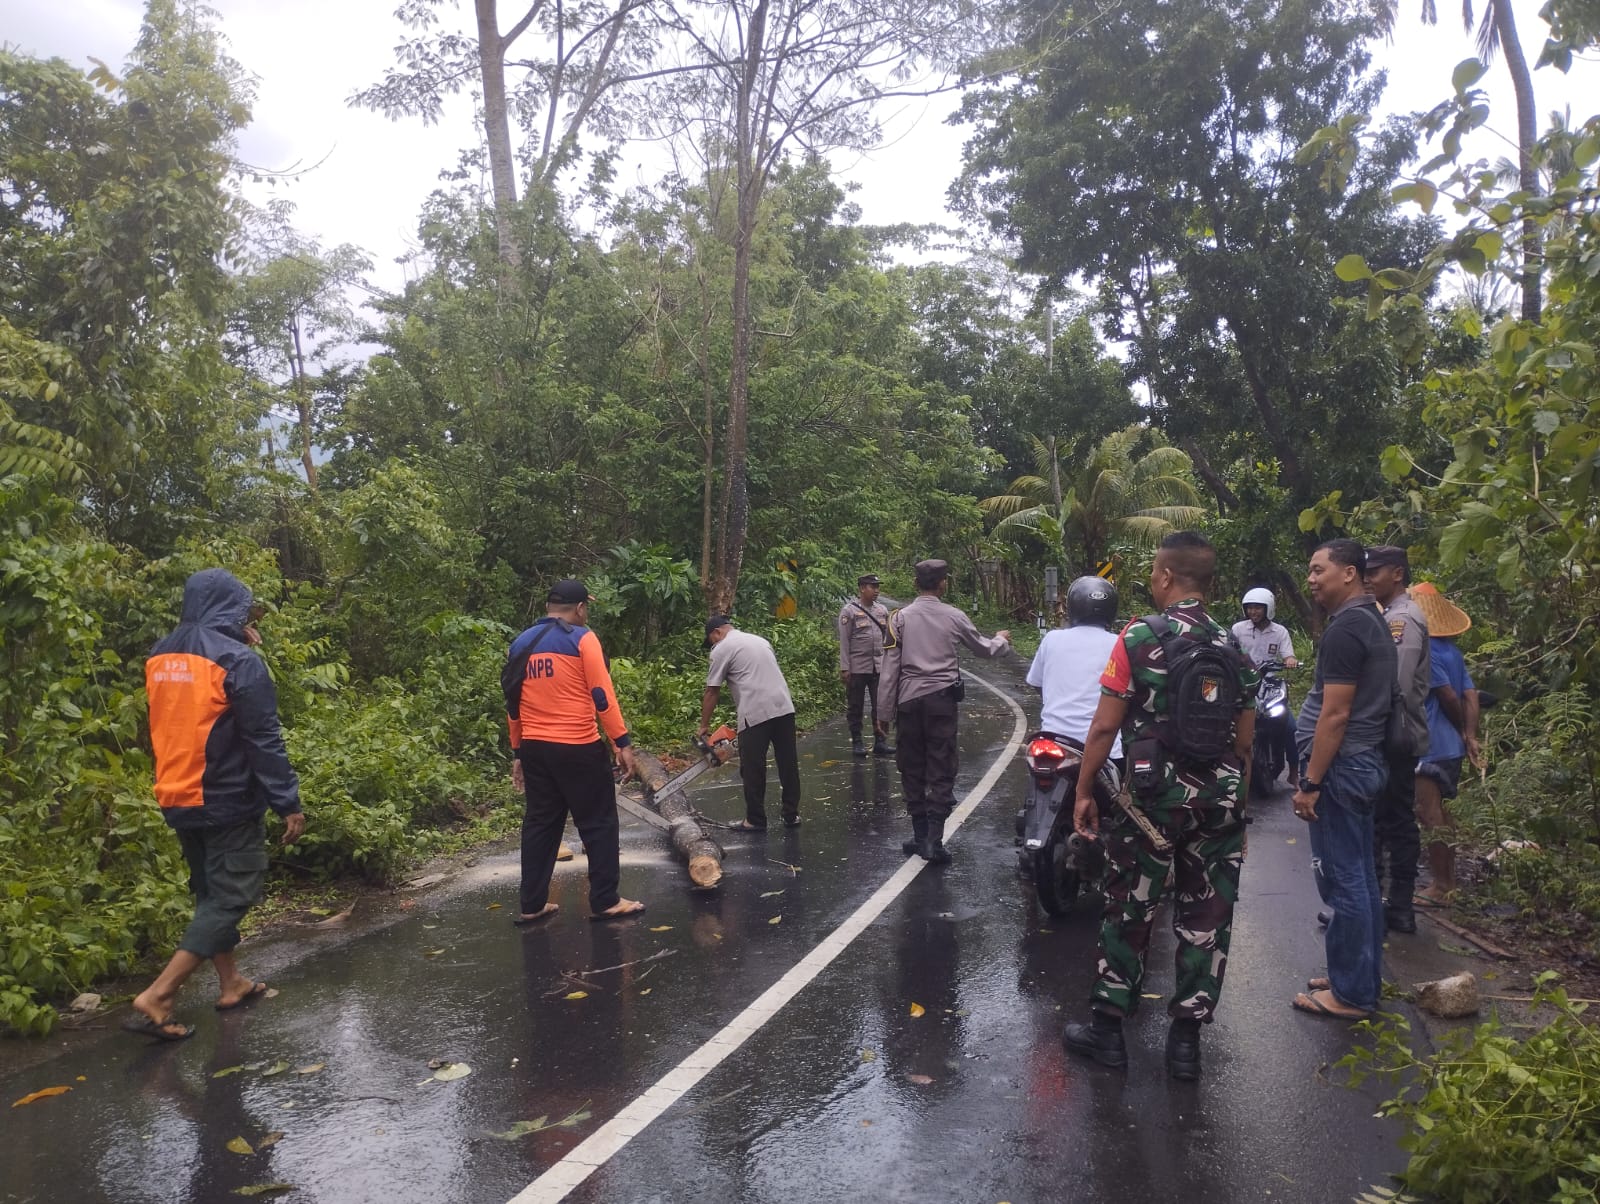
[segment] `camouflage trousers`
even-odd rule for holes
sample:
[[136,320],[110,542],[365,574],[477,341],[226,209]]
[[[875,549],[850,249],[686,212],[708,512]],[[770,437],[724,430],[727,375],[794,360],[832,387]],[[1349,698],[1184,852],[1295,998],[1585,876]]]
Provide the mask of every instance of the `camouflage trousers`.
[[1119,806],[1101,824],[1106,848],[1105,905],[1100,936],[1098,975],[1090,996],[1094,1008],[1126,1017],[1140,1004],[1145,964],[1157,908],[1167,893],[1169,874],[1174,889],[1173,926],[1177,940],[1174,991],[1167,1010],[1172,1017],[1210,1022],[1221,992],[1244,851],[1245,823],[1237,810],[1212,803],[1191,802],[1141,808],[1172,846],[1160,853]]

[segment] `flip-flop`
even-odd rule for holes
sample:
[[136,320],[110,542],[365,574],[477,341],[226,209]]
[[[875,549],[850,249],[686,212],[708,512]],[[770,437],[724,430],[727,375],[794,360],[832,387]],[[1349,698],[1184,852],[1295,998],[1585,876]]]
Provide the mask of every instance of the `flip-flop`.
[[590,913],[590,921],[603,921],[626,918],[642,914],[646,909],[645,903],[633,901],[635,905],[622,911],[606,911],[598,913]]
[[552,903],[547,903],[539,913],[521,914],[512,918],[511,923],[518,927],[536,924],[553,916],[559,912],[559,905]]
[[253,981],[249,990],[235,1002],[228,1004],[219,1002],[214,1005],[216,1010],[220,1012],[230,1011],[253,1003],[264,996],[268,989],[268,983],[261,981]]
[[[142,1013],[137,1013],[122,1022],[121,1027],[124,1031],[153,1038],[165,1042],[177,1042],[187,1039],[195,1033],[194,1026],[182,1024],[171,1019],[158,1023]],[[181,1030],[177,1032],[169,1031],[174,1028]]]
[[764,827],[759,827],[752,824],[746,819],[742,819],[728,824],[726,829],[733,831],[755,833],[762,833],[768,830]]
[[1330,1008],[1314,996],[1299,992],[1290,1005],[1295,1009],[1315,1016],[1353,1022],[1369,1019],[1372,1014],[1366,1010],[1354,1009],[1347,1013]]

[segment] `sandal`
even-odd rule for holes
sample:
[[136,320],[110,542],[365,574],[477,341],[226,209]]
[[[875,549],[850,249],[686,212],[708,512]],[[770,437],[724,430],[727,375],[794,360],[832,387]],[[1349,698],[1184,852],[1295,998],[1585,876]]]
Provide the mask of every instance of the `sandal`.
[[[1316,1016],[1354,1022],[1369,1019],[1372,1014],[1369,1010],[1352,1008],[1348,1011],[1340,1010],[1344,1005],[1340,1004],[1339,1008],[1331,1007],[1318,998],[1323,991],[1319,990],[1312,994],[1298,993],[1292,1001],[1292,1008]],[[1339,1002],[1330,989],[1326,992],[1336,1005]]]
[[755,833],[763,833],[767,830],[765,826],[759,826],[752,824],[748,819],[741,819],[726,825],[727,830],[733,831]]
[[559,912],[559,905],[552,903],[547,903],[538,913],[524,913],[512,918],[511,922],[515,926],[525,926],[534,924],[549,918]]
[[253,981],[246,993],[232,1003],[225,1003],[219,1002],[215,1004],[215,1010],[222,1012],[234,1010],[248,1005],[263,997],[269,988],[267,983],[260,981]]
[[645,904],[638,901],[622,899],[614,907],[598,913],[591,913],[590,917],[591,921],[601,921],[631,917],[643,913],[646,909]]
[[163,1042],[177,1042],[190,1038],[196,1030],[194,1026],[182,1024],[169,1018],[164,1021],[158,1022],[142,1013],[137,1013],[122,1022],[121,1028],[125,1031],[138,1035],[150,1037]]

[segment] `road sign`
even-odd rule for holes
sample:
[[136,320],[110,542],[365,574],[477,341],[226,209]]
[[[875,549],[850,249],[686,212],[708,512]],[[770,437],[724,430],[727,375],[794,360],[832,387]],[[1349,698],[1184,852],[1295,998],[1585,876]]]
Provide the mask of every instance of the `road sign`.
[[1096,575],[1109,581],[1114,581],[1115,573],[1115,565],[1113,561],[1107,560],[1099,565],[1096,572]]

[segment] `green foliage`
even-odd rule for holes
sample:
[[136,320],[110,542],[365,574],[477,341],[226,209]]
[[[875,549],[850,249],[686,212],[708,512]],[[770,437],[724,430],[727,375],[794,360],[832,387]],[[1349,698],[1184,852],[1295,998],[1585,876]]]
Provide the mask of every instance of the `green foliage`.
[[[1526,925],[1548,936],[1579,939],[1600,946],[1600,757],[1600,712],[1588,687],[1575,684],[1516,704],[1506,703],[1487,714],[1482,738],[1490,769],[1481,781],[1470,773],[1452,810],[1471,846],[1490,851],[1486,878],[1476,885],[1467,907],[1507,902],[1516,907]],[[1495,645],[1479,648],[1479,659],[1494,660]]]
[[1000,518],[993,533],[1002,538],[1026,534],[1039,537],[1053,556],[1058,550],[1065,559],[1066,577],[1093,572],[1113,550],[1148,551],[1173,530],[1197,525],[1205,514],[1193,482],[1190,457],[1167,444],[1160,432],[1137,423],[1109,435],[1091,447],[1058,449],[1055,438],[1031,440],[1036,460],[1036,473],[1015,479],[1008,494],[987,497],[979,504],[987,514]]
[[1340,1062],[1357,1085],[1374,1074],[1397,1092],[1380,1106],[1382,1114],[1404,1118],[1410,1128],[1401,1141],[1411,1158],[1399,1177],[1405,1188],[1427,1199],[1472,1204],[1585,1204],[1600,1194],[1600,1030],[1584,1017],[1588,1004],[1571,1002],[1551,971],[1537,978],[1534,1006],[1548,1008],[1554,1017],[1533,1034],[1518,1040],[1496,1020],[1447,1035],[1437,1055],[1418,1057],[1407,1022],[1399,1018],[1361,1025],[1375,1038],[1372,1047],[1360,1046]]

